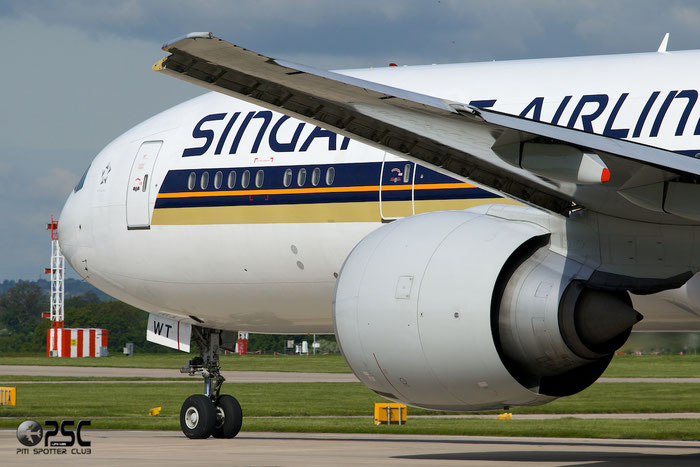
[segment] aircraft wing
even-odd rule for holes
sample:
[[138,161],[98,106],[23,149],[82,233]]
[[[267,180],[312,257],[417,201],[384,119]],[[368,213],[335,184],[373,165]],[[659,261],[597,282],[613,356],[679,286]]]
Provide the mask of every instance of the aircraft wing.
[[477,185],[492,192],[563,215],[582,208],[623,218],[663,223],[700,224],[700,205],[691,201],[700,195],[700,186],[694,183],[700,172],[700,159],[657,148],[497,112],[327,71],[270,58],[222,40],[209,33],[193,33],[162,46],[170,54],[153,66],[156,71],[293,116]]

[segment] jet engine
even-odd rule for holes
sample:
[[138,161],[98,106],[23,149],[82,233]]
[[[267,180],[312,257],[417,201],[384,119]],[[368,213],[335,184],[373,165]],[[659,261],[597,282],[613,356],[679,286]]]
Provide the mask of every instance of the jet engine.
[[347,258],[337,280],[333,314],[336,336],[347,363],[361,381],[382,396],[414,406],[441,410],[480,410],[545,403],[583,390],[598,378],[641,317],[633,308],[627,292],[595,288],[586,282],[593,270],[550,249],[550,232],[533,223],[500,219],[475,211],[446,211],[429,213],[398,220],[374,231],[360,242]]

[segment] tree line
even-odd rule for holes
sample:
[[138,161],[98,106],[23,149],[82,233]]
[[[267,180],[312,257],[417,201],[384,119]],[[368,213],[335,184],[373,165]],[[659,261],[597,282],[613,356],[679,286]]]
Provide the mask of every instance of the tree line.
[[[110,299],[104,294],[98,295],[90,285],[80,281],[70,285],[66,282],[65,315],[64,328],[102,328],[108,330],[108,349],[110,354],[121,353],[125,344],[129,342],[134,343],[134,351],[140,353],[161,353],[178,351],[145,341],[148,313],[118,300]],[[4,281],[0,286],[5,286],[0,292],[0,354],[15,353],[46,352],[46,332],[50,325],[50,321],[42,317],[42,313],[49,311],[49,295],[42,281],[31,282],[27,281],[14,282]],[[293,353],[293,349],[286,349],[286,342],[293,339],[297,344],[306,339],[311,347],[312,336],[295,336],[250,334],[248,349],[252,353]],[[321,343],[320,353],[338,352],[334,336],[318,336],[317,341]],[[192,346],[194,352],[197,347]]]
[[[64,313],[64,328],[102,328],[108,330],[108,349],[110,353],[122,352],[125,342],[133,342],[136,351],[151,353],[169,351],[167,348],[147,342],[145,338],[148,313],[116,300],[101,300],[92,290],[78,295],[72,295],[65,298]],[[21,281],[9,288],[0,298],[0,353],[46,352],[46,333],[51,321],[42,317],[42,313],[49,312],[49,295],[44,291],[39,283]]]

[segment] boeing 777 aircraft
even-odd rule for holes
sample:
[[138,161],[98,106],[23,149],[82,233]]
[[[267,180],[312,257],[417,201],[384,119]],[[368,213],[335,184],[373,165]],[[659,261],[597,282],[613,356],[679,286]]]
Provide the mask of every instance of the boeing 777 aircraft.
[[263,56],[204,33],[194,33],[163,46],[168,53],[153,69],[214,91],[163,112],[121,135],[97,155],[65,203],[58,233],[62,250],[77,273],[106,293],[149,312],[148,340],[188,352],[193,340],[200,355],[188,362],[185,371],[204,376],[204,394],[193,395],[183,403],[180,419],[183,432],[190,438],[234,437],[241,427],[242,411],[235,398],[220,393],[219,351],[233,348],[236,330],[260,333],[335,333],[348,366],[363,383],[383,397],[418,407],[445,410],[480,410],[542,404],[580,391],[595,382],[641,317],[638,329],[700,330],[700,289],[694,276],[700,267],[700,115],[697,78],[700,73],[700,51],[645,53],[641,54],[446,65],[392,67],[329,72]]

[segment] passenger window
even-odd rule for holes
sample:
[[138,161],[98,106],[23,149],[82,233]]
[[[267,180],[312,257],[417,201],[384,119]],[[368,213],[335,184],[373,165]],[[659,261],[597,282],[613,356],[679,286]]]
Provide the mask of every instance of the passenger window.
[[321,172],[320,168],[316,168],[315,167],[312,173],[312,184],[313,186],[317,186],[320,182]]
[[250,172],[246,169],[242,174],[241,181],[241,185],[244,189],[248,188],[250,180]]
[[214,188],[218,190],[219,189],[220,189],[222,184],[223,178],[223,174],[221,171],[217,171],[214,178]]
[[255,184],[257,188],[258,188],[262,187],[264,179],[264,172],[262,169],[257,171],[255,178]]
[[288,187],[290,186],[292,182],[293,174],[292,169],[286,169],[284,173],[283,179],[283,183],[284,187]]
[[300,187],[305,185],[306,179],[306,170],[305,168],[301,168],[298,173],[297,178],[297,183]]
[[332,185],[334,182],[335,175],[335,171],[334,167],[330,167],[327,169],[326,176],[326,185]]
[[410,181],[411,165],[410,163],[407,163],[404,168],[403,177],[403,183],[407,183]]
[[203,172],[201,176],[200,185],[201,189],[204,190],[208,187],[209,179],[209,173],[207,172]]
[[235,171],[231,171],[228,176],[227,185],[229,189],[233,189],[235,187],[236,181],[236,173]]

